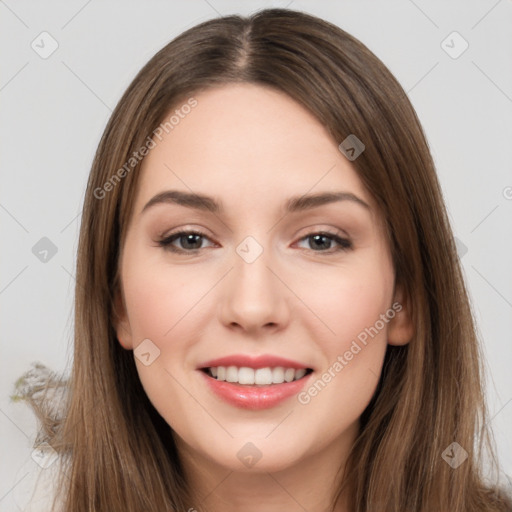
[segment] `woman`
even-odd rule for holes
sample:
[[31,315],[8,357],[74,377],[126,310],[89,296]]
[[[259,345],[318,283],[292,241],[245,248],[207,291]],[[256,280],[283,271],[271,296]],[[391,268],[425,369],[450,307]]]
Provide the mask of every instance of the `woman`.
[[272,9],[247,17],[229,16],[205,22],[183,33],[155,55],[133,80],[111,117],[96,154],[86,191],[78,252],[75,321],[75,351],[65,418],[50,429],[49,445],[60,454],[59,504],[62,510],[243,510],[422,511],[510,511],[511,503],[495,484],[485,482],[479,450],[487,441],[479,350],[470,308],[438,180],[421,126],[403,89],[376,56],[346,32],[316,17],[288,10]]

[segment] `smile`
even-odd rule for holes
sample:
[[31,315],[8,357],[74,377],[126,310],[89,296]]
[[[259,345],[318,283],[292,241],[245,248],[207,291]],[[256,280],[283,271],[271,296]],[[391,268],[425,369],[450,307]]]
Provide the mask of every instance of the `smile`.
[[300,392],[310,379],[314,369],[301,362],[271,354],[234,354],[202,362],[197,368],[213,396],[232,406],[245,409],[258,410],[274,407]]
[[245,385],[259,385],[257,386],[282,384],[285,382],[289,383],[303,378],[306,374],[311,373],[311,369],[302,368],[300,369],[279,367],[267,367],[255,369],[250,367],[222,366],[210,367],[203,370],[210,376],[218,381],[223,381]]

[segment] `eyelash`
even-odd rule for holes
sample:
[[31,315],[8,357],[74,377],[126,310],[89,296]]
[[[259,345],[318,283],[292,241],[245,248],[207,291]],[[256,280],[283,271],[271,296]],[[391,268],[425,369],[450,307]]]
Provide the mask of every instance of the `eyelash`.
[[[209,238],[204,233],[193,230],[185,231],[185,230],[170,234],[166,237],[158,241],[158,245],[171,252],[181,254],[186,254],[184,253],[192,254],[197,253],[201,248],[187,250],[178,248],[170,244],[176,240],[179,239],[183,236],[192,235],[196,235],[205,238]],[[322,253],[331,254],[343,251],[347,251],[352,249],[352,243],[349,239],[342,238],[332,233],[324,231],[320,231],[316,232],[313,232],[301,238],[300,241],[310,238],[316,235],[322,236],[332,240],[338,244],[338,249],[331,250],[333,249],[316,251],[312,249],[311,250],[316,253]]]

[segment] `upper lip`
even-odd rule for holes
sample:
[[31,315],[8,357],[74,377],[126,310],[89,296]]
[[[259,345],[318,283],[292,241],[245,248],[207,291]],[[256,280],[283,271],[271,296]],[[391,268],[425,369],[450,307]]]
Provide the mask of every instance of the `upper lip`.
[[269,367],[280,367],[300,369],[308,369],[308,366],[293,360],[277,356],[266,354],[255,356],[240,354],[235,354],[207,361],[199,365],[198,369],[203,369],[213,367],[226,366],[247,367],[255,369]]

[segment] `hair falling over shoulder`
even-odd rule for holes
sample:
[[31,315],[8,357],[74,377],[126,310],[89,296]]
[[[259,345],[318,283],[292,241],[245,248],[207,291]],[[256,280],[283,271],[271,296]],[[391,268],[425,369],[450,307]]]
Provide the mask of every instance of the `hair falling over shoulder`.
[[[414,318],[415,334],[408,346],[388,346],[382,375],[376,392],[361,419],[361,430],[348,460],[346,476],[336,489],[332,507],[344,487],[351,488],[350,503],[352,512],[449,512],[511,511],[512,505],[502,490],[483,475],[482,465],[495,463],[484,400],[481,352],[471,309],[433,161],[419,121],[406,93],[382,62],[358,40],[329,22],[293,10],[267,9],[248,17],[226,16],[204,22],[179,35],[156,54],[134,78],[112,114],[97,149],[87,186],[81,223],[76,272],[74,354],[64,415],[46,426],[46,439],[62,458],[62,476],[58,487],[64,512],[118,511],[133,512],[203,510],[188,484],[169,427],[149,402],[138,377],[132,353],[119,346],[113,326],[115,292],[119,286],[119,257],[137,185],[139,162],[135,162],[119,183],[99,199],[97,192],[146,142],[171,109],[206,88],[234,82],[248,82],[281,90],[306,108],[324,124],[334,139],[340,142],[353,132],[366,143],[366,150],[353,164],[364,184],[376,200],[384,216],[398,282],[404,285]],[[449,466],[441,454],[456,441],[469,456],[456,470]]]

